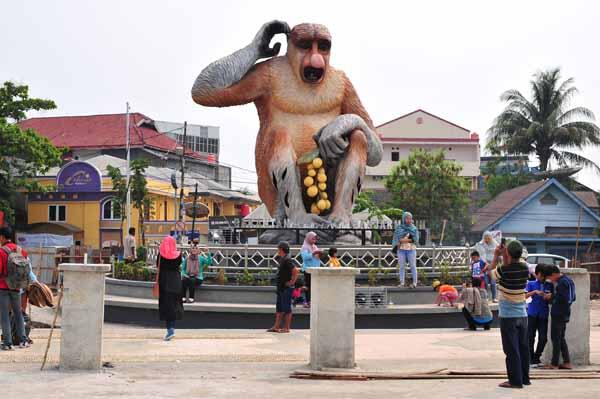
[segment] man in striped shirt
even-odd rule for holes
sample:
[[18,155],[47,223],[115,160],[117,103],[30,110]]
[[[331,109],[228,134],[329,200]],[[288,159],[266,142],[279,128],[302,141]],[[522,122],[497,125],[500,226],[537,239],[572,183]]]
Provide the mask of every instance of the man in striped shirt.
[[[520,261],[523,251],[523,245],[515,239],[506,245],[502,244],[496,248],[490,271],[491,277],[496,280],[499,293],[499,316],[503,350],[506,356],[506,364],[508,381],[499,385],[504,388],[523,388],[523,385],[530,385],[529,372],[529,357],[527,315],[526,306],[526,295],[525,290],[529,273],[527,265]],[[496,267],[500,256],[503,260],[504,265]]]

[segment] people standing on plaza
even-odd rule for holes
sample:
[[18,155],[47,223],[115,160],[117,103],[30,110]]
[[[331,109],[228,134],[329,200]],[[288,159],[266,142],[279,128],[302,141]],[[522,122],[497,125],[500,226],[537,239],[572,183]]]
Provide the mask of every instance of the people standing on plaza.
[[465,319],[467,321],[468,329],[474,331],[480,326],[484,328],[484,330],[489,330],[493,321],[493,315],[489,307],[487,299],[487,291],[481,287],[482,281],[479,279],[474,278],[471,280],[466,282],[461,292],[460,299],[463,304],[462,312]]
[[11,310],[14,319],[17,337],[19,338],[18,348],[25,348],[29,346],[29,342],[26,334],[24,321],[21,306],[21,289],[10,289],[7,282],[8,274],[9,258],[11,254],[21,250],[21,257],[27,258],[27,253],[12,242],[12,230],[8,227],[2,227],[0,230],[0,314],[3,341],[0,345],[0,350],[12,350],[13,342],[13,334],[11,326]]
[[[508,381],[502,383],[498,386],[505,388],[521,388],[525,385],[530,385],[529,370],[529,352],[527,318],[525,290],[529,274],[527,265],[520,261],[523,251],[523,245],[517,240],[513,240],[506,245],[502,244],[496,248],[489,272],[491,276],[498,283],[499,297],[499,316],[503,350],[506,356],[506,364]],[[503,265],[497,266],[501,256],[503,260]]]
[[[278,249],[279,264],[277,276],[277,287],[276,312],[274,325],[267,332],[290,333],[292,317],[292,296],[296,281],[299,273],[293,262],[289,256],[290,248],[288,242],[279,242]],[[283,321],[283,328],[280,327]]]
[[302,264],[302,271],[304,274],[304,280],[306,289],[305,293],[306,301],[305,307],[309,307],[311,299],[311,277],[309,272],[308,274],[308,269],[315,267],[320,267],[320,259],[322,252],[317,246],[317,234],[311,231],[307,233],[301,250]]
[[[475,245],[475,249],[479,254],[482,260],[489,266],[492,262],[494,258],[494,252],[499,244],[493,237],[492,233],[489,231],[485,231],[482,236],[482,240]],[[496,283],[487,272],[489,270],[485,269],[484,279],[486,286],[490,288],[492,300],[493,302],[497,302],[497,288]]]
[[123,257],[125,261],[130,263],[135,261],[136,257],[136,245],[135,232],[137,231],[132,227],[128,229],[128,234],[125,238],[123,242],[124,250]]
[[[547,272],[548,279],[556,285],[552,298],[550,330],[551,340],[553,346],[551,364],[542,367],[546,369],[572,369],[569,351],[566,339],[566,326],[570,319],[571,311],[571,304],[576,301],[576,288],[574,283],[571,278],[561,273],[559,267],[555,265],[551,265],[547,267]],[[563,363],[558,362],[562,353]]]
[[166,325],[167,333],[164,339],[168,341],[175,337],[175,324],[176,320],[181,320],[183,316],[183,305],[181,299],[182,288],[181,271],[182,256],[180,251],[177,250],[177,245],[175,239],[171,236],[166,236],[162,241],[159,248],[159,255],[157,263],[158,273],[159,297],[159,315],[161,321],[165,321]]
[[[546,277],[548,265],[539,264],[536,265],[534,274],[537,280],[527,282],[526,291],[526,297],[531,298],[531,302],[527,305],[528,323],[528,331],[530,358],[531,364],[539,364],[547,341],[548,330],[549,304],[553,291],[553,287],[552,283],[546,281]],[[537,349],[535,346],[536,333],[538,337]]]
[[328,252],[329,260],[329,267],[340,267],[341,265],[340,261],[337,257],[337,248],[333,247],[331,247]]
[[413,215],[409,212],[403,212],[401,224],[396,227],[391,245],[395,248],[398,257],[399,269],[399,286],[405,286],[405,270],[407,261],[411,270],[412,283],[410,287],[412,288],[416,288],[418,280],[416,264],[416,245],[419,241],[419,232],[413,222]]
[[433,289],[438,292],[435,302],[438,306],[441,306],[442,302],[452,307],[459,297],[457,289],[451,285],[447,284],[443,284],[439,281],[435,280],[432,284]]

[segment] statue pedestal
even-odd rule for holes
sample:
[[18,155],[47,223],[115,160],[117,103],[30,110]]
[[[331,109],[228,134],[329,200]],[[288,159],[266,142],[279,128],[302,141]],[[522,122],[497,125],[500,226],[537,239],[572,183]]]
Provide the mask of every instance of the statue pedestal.
[[359,270],[352,268],[311,268],[307,269],[311,276],[310,344],[310,367],[316,370],[324,368],[355,368],[355,277]]
[[102,337],[104,314],[105,273],[110,271],[110,264],[61,264],[58,269],[63,272],[63,283],[64,295],[62,303],[61,339],[60,352],[60,370],[100,370],[102,366],[101,358],[102,350]]
[[[588,271],[582,268],[569,268],[560,270],[574,281],[576,289],[576,300],[571,306],[571,316],[566,328],[566,339],[572,364],[577,365],[590,365],[590,279]],[[549,364],[551,360],[553,346],[551,339],[551,315],[548,324],[548,342],[543,353],[542,360],[543,364]],[[560,356],[560,363],[564,362]]]

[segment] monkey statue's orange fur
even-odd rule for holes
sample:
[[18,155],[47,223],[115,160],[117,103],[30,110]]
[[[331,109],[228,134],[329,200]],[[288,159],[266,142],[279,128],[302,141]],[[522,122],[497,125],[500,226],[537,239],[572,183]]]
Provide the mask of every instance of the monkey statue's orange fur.
[[[201,105],[221,107],[255,102],[261,124],[255,150],[259,194],[272,216],[279,220],[287,219],[292,225],[329,224],[344,225],[350,222],[354,198],[360,190],[366,165],[375,166],[381,161],[382,146],[368,114],[362,105],[351,83],[343,72],[329,66],[331,37],[326,27],[314,24],[299,24],[291,30],[285,22],[273,21],[264,25],[250,44],[234,53],[209,65],[198,76],[192,90],[193,100]],[[302,174],[296,163],[300,156],[318,147],[330,176],[328,193],[333,205],[330,213],[322,217],[310,213],[303,195]],[[269,42],[279,32],[288,36],[287,55],[277,57],[280,47],[278,42],[270,49]],[[257,59],[274,57],[257,64]]]

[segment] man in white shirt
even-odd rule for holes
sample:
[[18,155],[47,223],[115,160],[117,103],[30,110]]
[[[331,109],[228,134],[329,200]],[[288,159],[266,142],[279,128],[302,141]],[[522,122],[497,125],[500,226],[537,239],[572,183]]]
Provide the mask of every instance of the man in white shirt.
[[131,262],[135,261],[136,257],[136,251],[135,230],[133,227],[128,230],[129,234],[125,237],[124,242],[124,252],[123,257],[125,261]]

